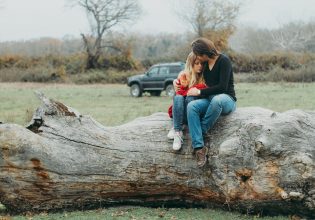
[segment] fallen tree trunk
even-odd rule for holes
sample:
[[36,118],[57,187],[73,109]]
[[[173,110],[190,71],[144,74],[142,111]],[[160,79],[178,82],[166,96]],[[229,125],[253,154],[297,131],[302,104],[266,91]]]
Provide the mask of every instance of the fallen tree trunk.
[[1,149],[0,168],[0,189],[1,203],[11,210],[18,211],[68,209],[91,207],[122,203],[148,205],[195,205],[226,208],[248,212],[257,211],[267,214],[297,214],[314,217],[315,209],[315,113],[296,110],[278,113],[262,108],[240,108],[233,114],[220,118],[214,129],[210,131],[206,138],[206,144],[210,148],[208,164],[202,169],[197,168],[188,137],[181,152],[173,152],[172,143],[165,137],[172,124],[166,113],[158,113],[147,117],[139,118],[129,123],[114,127],[104,127],[90,117],[81,115],[75,110],[59,102],[47,98],[41,94],[38,94],[43,103],[37,110],[27,128],[13,124],[0,124],[0,145]]

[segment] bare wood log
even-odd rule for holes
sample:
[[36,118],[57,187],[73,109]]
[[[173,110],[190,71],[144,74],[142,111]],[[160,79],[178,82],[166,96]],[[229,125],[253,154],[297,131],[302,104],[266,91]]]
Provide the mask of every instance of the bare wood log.
[[114,127],[105,127],[94,120],[61,103],[37,94],[44,104],[37,109],[27,128],[13,124],[0,124],[0,202],[10,209],[16,211],[64,209],[69,208],[96,207],[106,204],[128,203],[147,205],[196,205],[234,209],[242,211],[257,211],[269,214],[298,214],[315,217],[315,113],[298,110],[293,110],[282,113],[277,113],[261,108],[240,108],[233,114],[220,118],[214,129],[210,131],[206,138],[206,143],[209,148],[209,162],[204,169],[197,168],[188,137],[180,153],[171,150],[172,142],[167,140],[166,135],[171,125],[166,113],[157,113],[147,117],[139,118],[129,123]]

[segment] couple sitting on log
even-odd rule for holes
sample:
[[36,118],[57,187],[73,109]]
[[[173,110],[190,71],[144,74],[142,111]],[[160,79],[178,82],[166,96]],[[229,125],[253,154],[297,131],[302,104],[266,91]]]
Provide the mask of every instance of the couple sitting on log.
[[183,142],[183,125],[188,124],[189,133],[192,141],[192,146],[196,156],[198,167],[202,167],[206,164],[208,149],[205,145],[203,135],[205,135],[209,129],[213,127],[220,115],[226,115],[236,110],[236,99],[234,87],[234,82],[232,66],[230,59],[225,55],[219,52],[212,41],[204,38],[198,38],[191,43],[192,51],[188,56],[186,62],[185,70],[180,73],[173,83],[176,93],[173,102],[173,106],[169,108],[169,114],[173,119],[173,126],[168,134],[168,138],[173,139],[173,150],[180,150]]

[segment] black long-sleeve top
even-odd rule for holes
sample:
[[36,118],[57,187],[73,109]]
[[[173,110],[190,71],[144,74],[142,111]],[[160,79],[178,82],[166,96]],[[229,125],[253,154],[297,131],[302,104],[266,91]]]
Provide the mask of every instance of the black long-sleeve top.
[[222,54],[220,54],[213,67],[211,71],[209,68],[209,65],[205,64],[203,71],[203,76],[205,80],[205,84],[209,87],[205,89],[201,89],[201,91],[200,95],[204,97],[207,97],[211,95],[222,94],[222,93],[230,95],[236,102],[237,99],[235,94],[234,85],[234,79],[233,75],[232,64],[230,60],[226,55]]

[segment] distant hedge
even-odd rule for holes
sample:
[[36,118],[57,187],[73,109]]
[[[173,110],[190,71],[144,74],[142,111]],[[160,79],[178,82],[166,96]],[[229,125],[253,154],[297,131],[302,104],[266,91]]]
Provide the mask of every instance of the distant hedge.
[[[67,73],[74,74],[79,73],[84,71],[86,63],[86,55],[83,53],[79,53],[77,54],[69,55],[65,56],[51,55],[39,57],[20,56],[14,55],[4,55],[0,56],[0,69],[7,68],[11,68],[13,67],[23,69],[27,69],[36,67],[40,66],[41,67],[49,67],[58,68],[61,66],[65,67]],[[131,58],[119,55],[114,56],[107,56],[101,57],[98,61],[101,67],[105,69],[114,68],[118,70],[130,70],[137,69],[138,65],[136,61]]]
[[266,54],[252,55],[240,54],[232,52],[228,52],[227,54],[230,58],[232,60],[234,72],[238,73],[267,72],[277,67],[287,70],[294,70],[310,64],[315,58],[315,54],[290,53],[278,53]]
[[[86,83],[125,83],[128,76],[143,72],[146,69],[158,62],[170,62],[179,60],[168,60],[167,58],[151,60],[150,59],[142,60],[136,60],[130,57],[118,56],[104,56],[99,59],[100,69],[85,71],[86,57],[84,53],[72,54],[74,55],[62,56],[52,55],[39,57],[35,57],[11,55],[0,56],[0,81],[7,82],[21,81],[24,82],[63,82]],[[275,81],[310,82],[315,81],[315,65],[313,61],[315,60],[315,54],[295,53],[279,53],[252,55],[240,54],[232,52],[225,53],[230,57],[233,63],[233,68],[235,73],[242,73],[238,75],[239,81],[248,81],[252,82],[261,81]]]
[[267,72],[261,72],[243,73],[239,73],[235,74],[235,81],[238,82],[246,82],[250,83],[263,82],[303,82],[307,83],[311,82],[315,82],[315,62],[313,63],[309,63],[308,65],[300,67],[300,68],[292,70],[293,69],[285,69],[278,67],[276,67],[271,70]]

